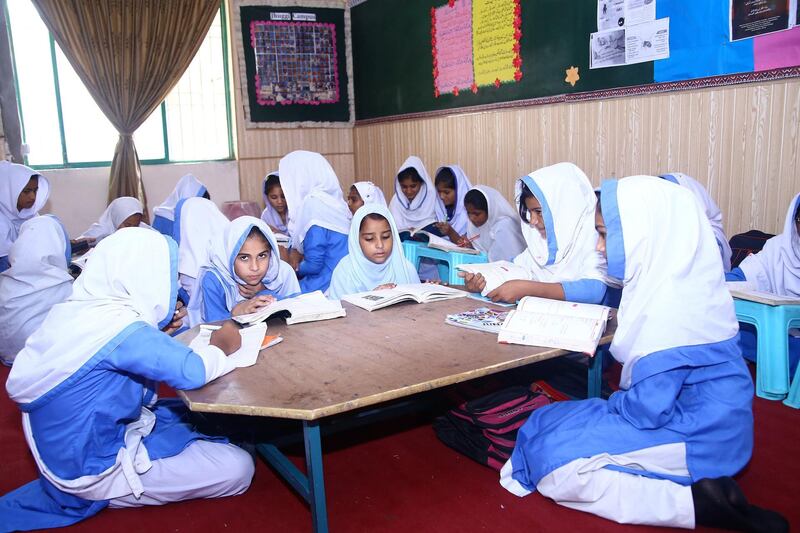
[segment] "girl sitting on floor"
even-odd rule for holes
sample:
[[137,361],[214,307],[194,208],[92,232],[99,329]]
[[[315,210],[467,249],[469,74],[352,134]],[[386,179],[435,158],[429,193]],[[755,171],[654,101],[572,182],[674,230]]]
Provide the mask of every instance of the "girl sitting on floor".
[[465,196],[472,186],[468,178],[461,167],[457,165],[443,166],[436,171],[434,183],[437,191],[436,208],[437,227],[441,234],[449,239],[454,243],[462,243],[467,230],[468,216],[463,201]]
[[97,222],[93,223],[78,239],[83,239],[98,242],[110,235],[119,229],[130,227],[136,227],[151,228],[148,225],[143,223],[143,207],[141,203],[138,199],[131,197],[121,197],[115,199],[110,203]]
[[49,181],[29,167],[0,160],[0,273],[10,267],[8,257],[11,246],[17,238],[22,224],[27,220],[38,215],[39,210],[43,208],[49,196]]

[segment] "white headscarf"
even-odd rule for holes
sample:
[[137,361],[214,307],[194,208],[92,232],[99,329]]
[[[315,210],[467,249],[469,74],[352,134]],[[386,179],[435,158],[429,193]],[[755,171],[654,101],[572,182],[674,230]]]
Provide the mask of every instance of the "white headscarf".
[[278,245],[273,233],[264,221],[250,216],[242,216],[230,222],[222,234],[212,239],[207,260],[200,270],[195,287],[188,306],[189,324],[192,327],[203,322],[204,295],[201,289],[203,277],[209,275],[216,276],[225,291],[226,305],[230,311],[238,303],[246,299],[239,293],[238,286],[246,283],[235,273],[234,263],[239,252],[253,227],[258,228],[267,240],[270,248],[270,256],[268,268],[261,282],[267,289],[276,293],[279,298],[299,293],[300,289],[295,272],[288,264],[280,260]]
[[[22,223],[38,214],[39,210],[43,208],[49,196],[49,183],[46,178],[27,166],[11,163],[7,161],[0,161],[0,257],[7,256],[12,244],[16,239]],[[34,205],[30,208],[18,210],[17,205],[20,194],[32,176],[38,176],[38,189]]]
[[27,339],[40,325],[52,306],[65,300],[72,292],[72,279],[67,270],[71,249],[66,231],[55,216],[46,215],[32,218],[22,224],[18,238],[12,246],[9,254],[10,268],[0,274],[0,359],[10,364]]
[[288,234],[288,229],[280,215],[271,204],[269,200],[268,195],[265,189],[267,180],[272,176],[276,176],[279,177],[279,171],[273,171],[266,175],[262,183],[262,192],[265,208],[262,212],[260,219],[274,227],[280,231]]
[[162,217],[169,220],[174,221],[174,211],[178,202],[184,199],[195,197],[202,197],[207,191],[206,187],[192,174],[185,174],[178,182],[173,190],[163,203],[154,208],[154,215]]
[[410,156],[398,170],[397,177],[403,171],[409,168],[414,168],[423,181],[420,190],[410,203],[403,193],[398,178],[395,179],[395,194],[390,203],[389,208],[393,216],[398,229],[402,231],[409,228],[419,228],[424,224],[429,223],[433,220],[437,220],[436,215],[436,207],[437,195],[436,190],[421,160],[415,156]]
[[18,354],[6,384],[10,397],[19,404],[27,404],[42,396],[71,376],[112,340],[119,343],[126,339],[119,333],[131,334],[136,328],[125,330],[135,322],[143,322],[152,327],[164,327],[172,318],[177,294],[176,249],[175,242],[157,232],[141,228],[123,228],[102,241],[93,252],[92,257],[73,286],[72,294],[66,301],[53,306],[39,329],[30,336],[25,346]]
[[[449,168],[455,176],[455,189],[456,197],[453,216],[449,223],[452,228],[460,235],[464,235],[467,230],[468,218],[463,201],[465,195],[472,187],[471,182],[461,167],[457,165],[448,165],[438,168],[435,175],[436,177],[442,169]],[[448,220],[446,207],[440,197],[436,194],[435,214],[438,220],[444,221]]]
[[479,185],[470,189],[480,192],[486,200],[487,206],[487,221],[480,227],[475,227],[468,218],[467,237],[472,238],[478,236],[472,243],[475,248],[487,254],[489,261],[511,260],[525,250],[526,243],[521,230],[519,215],[499,191],[487,186]]
[[607,230],[606,248],[610,275],[623,280],[624,285],[618,317],[618,324],[611,347],[611,354],[623,364],[620,386],[625,389],[631,386],[634,367],[638,360],[650,354],[671,348],[721,342],[737,335],[738,325],[732,299],[727,288],[713,232],[692,193],[684,188],[655,177],[635,176],[617,180],[603,181],[601,192],[601,208]]
[[724,231],[722,213],[715,201],[711,197],[705,187],[693,178],[682,173],[674,172],[660,177],[674,182],[690,190],[694,195],[712,226],[721,255],[725,272],[731,271],[731,263],[732,251]]
[[354,186],[361,197],[365,205],[372,204],[377,204],[386,207],[387,205],[384,195],[381,189],[372,182],[370,181],[363,181],[354,183]]
[[546,234],[546,238],[528,224],[521,220],[521,230],[528,248],[514,259],[515,263],[528,269],[534,281],[555,283],[583,279],[596,279],[608,283],[604,260],[596,250],[597,236],[594,224],[596,197],[587,176],[572,163],[559,163],[536,171],[516,182],[516,202],[519,206],[523,182],[528,187],[541,204]]
[[173,236],[179,245],[178,260],[178,271],[181,275],[181,284],[190,296],[193,291],[194,281],[197,277],[201,267],[207,260],[212,241],[223,233],[229,222],[227,218],[212,201],[204,198],[194,197],[179,202],[177,209],[177,217],[173,230]]
[[[97,222],[92,224],[79,238],[92,238],[99,241],[115,232],[124,221],[129,217],[135,214],[143,214],[143,207],[141,203],[138,199],[131,197],[121,197],[114,200],[110,203]],[[139,227],[149,228],[148,224],[140,223]]]
[[747,280],[756,282],[759,290],[773,293],[781,296],[800,297],[800,240],[795,223],[795,214],[800,204],[800,193],[794,197],[789,206],[785,221],[783,232],[769,239],[759,253],[746,257],[738,267],[744,272]]
[[[348,238],[348,255],[341,260],[334,270],[328,292],[328,296],[333,299],[338,299],[345,295],[372,290],[376,287],[388,283],[402,284],[419,283],[419,277],[414,267],[405,257],[397,228],[389,210],[383,205],[373,203],[364,205],[357,210],[354,215]],[[361,247],[359,237],[361,224],[366,216],[373,213],[383,216],[389,223],[392,235],[393,246],[391,254],[383,264],[377,264],[366,258]]]
[[317,226],[346,235],[350,227],[351,214],[343,198],[341,187],[334,171],[327,160],[320,153],[298,150],[285,155],[279,162],[279,171],[289,213],[287,225],[292,246],[302,253],[305,235],[312,226]]

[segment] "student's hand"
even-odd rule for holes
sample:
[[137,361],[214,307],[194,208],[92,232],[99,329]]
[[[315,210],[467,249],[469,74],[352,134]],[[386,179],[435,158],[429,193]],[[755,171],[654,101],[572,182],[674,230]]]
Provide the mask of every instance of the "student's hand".
[[392,289],[396,287],[396,283],[387,283],[378,286],[373,289],[374,291],[381,290]]
[[437,222],[434,224],[439,231],[444,235],[448,235],[452,229],[451,225],[447,222]]
[[264,307],[268,306],[276,301],[275,297],[268,295],[261,295],[241,302],[235,305],[232,310],[232,316],[238,316],[253,313]]
[[466,248],[473,248],[472,242],[465,236],[460,236],[454,243],[458,246]]
[[495,302],[515,303],[527,294],[528,282],[517,280],[512,280],[504,283],[492,291],[491,291],[485,296]]
[[303,255],[298,251],[292,248],[289,252],[288,262],[292,268],[296,271],[298,270],[299,266],[303,259]]
[[464,279],[465,283],[465,288],[468,292],[477,293],[481,293],[486,285],[486,281],[484,277],[480,274],[475,274],[464,272],[458,272],[458,276]]
[[233,320],[226,320],[221,327],[213,332],[210,339],[209,344],[220,348],[226,355],[230,355],[238,350],[241,346],[241,342],[240,327]]
[[260,283],[256,286],[254,286],[237,284],[240,295],[248,299],[252,298],[262,291],[266,289],[263,283]]
[[183,325],[183,320],[187,314],[187,310],[184,305],[182,301],[178,300],[176,304],[172,319],[169,324],[162,329],[162,331],[170,335],[181,328]]
[[82,242],[86,242],[91,246],[95,244],[96,238],[91,238],[86,237],[82,238],[74,239],[70,240],[71,245],[75,245]]

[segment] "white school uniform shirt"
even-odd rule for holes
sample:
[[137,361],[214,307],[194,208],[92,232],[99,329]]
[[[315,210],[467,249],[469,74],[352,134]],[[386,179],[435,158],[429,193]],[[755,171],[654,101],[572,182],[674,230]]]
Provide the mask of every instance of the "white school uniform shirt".
[[10,268],[0,274],[0,359],[7,364],[11,364],[29,336],[38,328],[53,305],[64,301],[71,293],[73,280],[67,270],[71,249],[68,237],[64,228],[55,216],[46,215],[32,218],[22,224],[19,236],[12,246],[9,254]]
[[[124,221],[129,217],[135,214],[143,214],[143,207],[141,203],[138,199],[131,197],[121,197],[112,201],[105,210],[97,222],[93,223],[79,238],[90,238],[99,241],[115,232]],[[139,227],[146,228],[150,228],[150,226],[142,222]]]
[[395,194],[390,203],[389,208],[400,231],[412,228],[418,229],[432,221],[438,220],[436,214],[436,207],[437,195],[436,190],[421,160],[416,156],[411,156],[398,168],[397,177],[403,171],[409,168],[414,168],[423,180],[420,190],[410,203],[403,193],[398,179],[395,177]]
[[245,299],[239,292],[238,286],[246,283],[235,273],[234,264],[240,249],[253,227],[258,228],[267,240],[270,250],[269,264],[262,282],[267,289],[273,292],[280,298],[299,293],[300,287],[295,273],[291,266],[281,260],[276,239],[272,231],[264,221],[251,216],[242,216],[230,222],[221,234],[214,237],[211,241],[207,260],[200,269],[196,284],[187,309],[190,328],[203,322],[204,298],[202,286],[204,276],[212,275],[216,277],[225,291],[226,305],[229,310]]
[[298,150],[288,154],[281,159],[279,165],[281,184],[286,200],[288,212],[288,221],[287,226],[292,247],[303,253],[303,242],[307,232],[313,225],[346,235],[349,231],[352,215],[344,200],[339,180],[329,162],[320,153]]
[[186,174],[180,178],[175,187],[163,203],[154,208],[154,215],[162,217],[174,222],[174,211],[177,204],[182,200],[194,197],[202,197],[207,191],[206,187],[192,174]]
[[661,177],[675,182],[688,189],[692,192],[709,221],[715,236],[722,259],[725,272],[731,271],[731,263],[732,251],[724,230],[722,212],[705,187],[693,178],[682,173],[676,172],[672,172]]
[[[391,214],[386,206],[372,203],[363,205],[354,214],[348,238],[348,255],[342,258],[334,270],[328,292],[328,298],[338,299],[345,295],[372,290],[381,285],[389,283],[401,284],[416,283],[420,282],[418,274],[413,266],[405,257],[398,231]],[[371,261],[365,256],[360,244],[360,226],[366,216],[373,213],[383,216],[389,223],[392,235],[392,252],[384,263],[378,264]]]
[[472,242],[473,246],[480,251],[486,253],[490,262],[504,260],[511,261],[526,249],[526,243],[523,237],[518,213],[503,196],[499,191],[488,186],[478,185],[470,190],[477,190],[485,197],[488,211],[487,220],[482,226],[476,227],[468,219],[467,232],[467,237],[472,238],[478,235]]
[[[21,225],[27,220],[37,215],[39,211],[43,208],[49,197],[49,183],[46,178],[27,166],[11,163],[7,161],[0,161],[0,258],[8,255],[12,244],[18,237]],[[38,190],[34,205],[30,208],[18,210],[17,205],[20,194],[32,176],[38,176]]]
[[[460,235],[464,235],[467,231],[468,217],[463,200],[468,191],[472,188],[472,184],[463,169],[458,165],[448,165],[438,168],[435,175],[436,177],[442,169],[448,168],[454,173],[456,184],[456,197],[453,217],[449,222],[452,228]],[[437,192],[435,196],[436,200],[435,207],[436,219],[443,221],[447,221],[447,210],[443,202],[439,197]]]
[[384,194],[380,188],[370,181],[362,181],[354,183],[354,186],[361,197],[365,205],[370,204],[376,204],[386,207],[387,205]]
[[211,200],[199,197],[186,199],[180,208],[179,233],[178,268],[181,287],[191,296],[201,267],[207,262],[213,240],[220,237],[230,222],[227,218]]
[[279,214],[274,208],[269,201],[268,196],[265,190],[266,181],[272,176],[279,176],[279,171],[273,171],[266,175],[262,183],[262,194],[265,205],[265,209],[261,212],[261,220],[274,227],[283,233],[287,233],[288,231],[286,224]]
[[781,296],[800,297],[800,240],[794,220],[800,201],[800,194],[796,194],[789,205],[782,233],[770,238],[765,244],[762,250],[756,254],[746,257],[738,267],[744,272],[747,280],[757,283],[759,290],[773,293]]
[[587,176],[576,166],[570,163],[558,163],[538,170],[518,180],[516,184],[516,202],[519,206],[523,182],[540,202],[546,230],[546,238],[542,237],[537,230],[524,221],[519,222],[527,247],[513,262],[529,270],[532,281],[555,283],[585,279],[595,279],[611,284],[606,272],[605,259],[596,251],[597,237],[594,222],[596,197]]
[[708,344],[731,339],[739,330],[732,299],[726,285],[713,231],[693,194],[684,188],[652,176],[635,176],[618,180],[608,180],[603,183],[601,193],[602,211],[608,234],[606,245],[609,275],[623,280],[624,284],[618,317],[618,324],[610,349],[613,356],[624,365],[619,385],[624,389],[629,388],[634,367],[638,360],[651,354],[670,348]]

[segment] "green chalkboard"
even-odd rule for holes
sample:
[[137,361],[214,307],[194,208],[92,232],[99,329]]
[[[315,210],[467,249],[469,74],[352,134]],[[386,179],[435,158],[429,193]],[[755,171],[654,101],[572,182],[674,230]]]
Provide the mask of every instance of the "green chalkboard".
[[[351,8],[354,78],[356,118],[360,120],[505,102],[653,83],[653,62],[619,67],[589,70],[589,35],[597,29],[597,0],[521,0],[522,33],[520,40],[522,78],[519,82],[502,84],[499,88],[482,86],[476,94],[462,90],[457,97],[451,93],[434,96],[430,8],[445,5],[448,0],[370,0]],[[578,67],[580,79],[574,87],[565,82],[566,70],[572,66]]]

